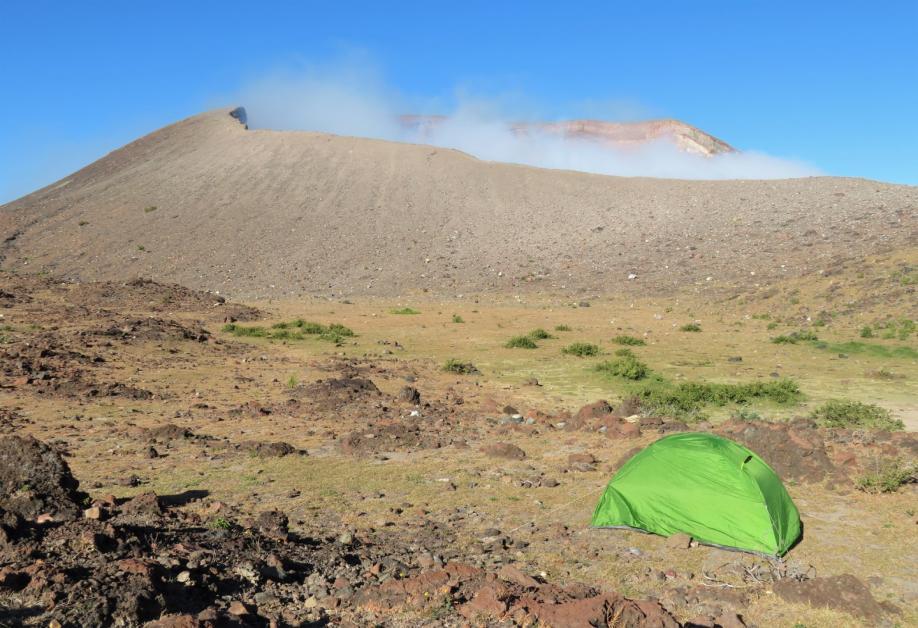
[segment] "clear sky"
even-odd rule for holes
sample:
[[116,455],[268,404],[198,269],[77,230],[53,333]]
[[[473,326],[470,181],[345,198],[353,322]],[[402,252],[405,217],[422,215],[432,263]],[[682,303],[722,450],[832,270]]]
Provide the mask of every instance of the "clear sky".
[[305,63],[321,63],[358,51],[384,73],[387,85],[420,100],[447,98],[459,88],[486,94],[515,94],[546,117],[561,118],[605,111],[682,119],[742,148],[803,160],[827,173],[918,184],[918,2],[783,1],[663,2],[360,2],[204,2],[121,2],[14,0],[4,3],[0,24],[0,202],[8,201],[61,177],[142,134],[202,110],[231,103],[242,87],[266,74]]

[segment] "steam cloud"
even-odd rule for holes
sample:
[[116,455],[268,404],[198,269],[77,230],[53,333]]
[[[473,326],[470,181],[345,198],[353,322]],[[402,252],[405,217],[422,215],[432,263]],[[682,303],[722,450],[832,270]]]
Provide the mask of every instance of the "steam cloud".
[[611,175],[691,179],[770,179],[815,176],[823,173],[808,164],[752,151],[720,154],[710,157],[683,152],[671,141],[664,139],[649,142],[636,148],[625,149],[587,139],[566,138],[553,133],[530,129],[526,134],[514,133],[512,126],[523,121],[523,116],[510,116],[499,112],[495,102],[462,98],[445,113],[446,119],[435,125],[410,128],[399,121],[401,114],[418,112],[418,105],[385,85],[374,72],[344,66],[291,74],[277,74],[248,84],[236,97],[247,108],[249,127],[282,130],[307,130],[404,142],[428,144],[461,150],[480,159]]

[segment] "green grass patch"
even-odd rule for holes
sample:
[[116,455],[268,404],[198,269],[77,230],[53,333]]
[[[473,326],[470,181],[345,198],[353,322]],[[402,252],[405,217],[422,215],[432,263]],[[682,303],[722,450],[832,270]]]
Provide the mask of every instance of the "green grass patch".
[[820,426],[838,428],[858,428],[877,429],[889,431],[904,430],[903,421],[893,418],[888,410],[877,405],[845,400],[830,400],[812,412],[811,416]]
[[528,335],[520,335],[512,338],[505,343],[505,347],[508,348],[536,349],[538,346],[534,339]]
[[538,328],[529,333],[528,336],[533,339],[536,340],[552,339],[554,336],[544,329]]
[[453,314],[452,317],[452,323],[458,324],[465,323],[465,321],[461,316],[457,314]]
[[594,367],[595,370],[601,373],[634,381],[645,379],[651,370],[645,364],[632,355],[624,355],[618,359],[601,362]]
[[443,366],[444,371],[464,375],[477,374],[481,372],[479,370],[475,365],[470,362],[464,362],[454,358],[449,358]]
[[389,311],[391,314],[400,315],[416,315],[420,314],[420,311],[410,307],[404,307],[402,308],[395,308]]
[[895,492],[902,486],[908,483],[918,482],[918,467],[913,463],[906,463],[897,459],[881,461],[877,460],[873,468],[857,478],[855,485],[861,491],[875,494]]
[[818,342],[814,343],[814,347],[835,353],[854,354],[861,354],[881,358],[918,359],[918,350],[908,346],[892,346],[856,341],[847,341],[849,342],[838,343]]
[[775,344],[797,344],[801,342],[812,342],[818,340],[818,336],[814,333],[810,331],[805,330],[803,331],[796,331],[789,334],[776,336],[771,339],[771,342]]
[[702,332],[701,326],[697,323],[692,322],[684,325],[679,328],[680,331],[685,332]]
[[223,326],[222,331],[238,337],[265,338],[271,340],[277,340],[298,341],[303,340],[308,336],[314,336],[329,342],[339,343],[345,339],[356,335],[353,330],[343,325],[336,323],[325,325],[299,319],[293,321],[276,323],[267,328],[263,326],[245,326],[234,323],[230,323]]
[[562,353],[568,355],[572,355],[580,357],[589,357],[599,355],[600,349],[598,345],[588,343],[576,342],[578,343],[573,343],[562,349]]
[[628,335],[619,335],[613,338],[612,337],[612,342],[616,344],[630,346],[643,346],[646,344],[643,339]]
[[802,397],[798,384],[793,380],[788,378],[735,384],[700,382],[687,382],[675,384],[657,375],[633,387],[629,392],[639,399],[645,413],[689,419],[703,417],[701,412],[705,406],[714,406],[721,407],[731,404],[745,405],[757,401],[768,401],[783,405],[795,403]]
[[554,331],[559,332],[566,332],[573,331],[571,327],[565,324],[559,324],[554,327]]

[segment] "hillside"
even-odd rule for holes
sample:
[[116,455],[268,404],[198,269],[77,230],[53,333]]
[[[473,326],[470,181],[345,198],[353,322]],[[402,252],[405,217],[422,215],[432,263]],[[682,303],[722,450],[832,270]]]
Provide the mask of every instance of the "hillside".
[[914,246],[918,238],[918,188],[851,179],[819,178],[770,181],[691,181],[612,177],[485,162],[452,150],[308,132],[248,130],[225,109],[190,117],[129,144],[59,182],[0,208],[0,265],[6,269],[41,271],[80,280],[113,280],[144,276],[248,298],[277,297],[303,293],[396,295],[422,289],[442,294],[521,289],[563,292],[718,290],[818,272],[864,255]]

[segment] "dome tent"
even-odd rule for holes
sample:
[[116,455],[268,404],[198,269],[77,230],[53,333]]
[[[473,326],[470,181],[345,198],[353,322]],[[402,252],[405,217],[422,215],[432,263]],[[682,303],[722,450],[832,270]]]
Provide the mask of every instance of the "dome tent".
[[618,471],[609,483],[593,514],[592,527],[631,528],[666,536],[684,532],[702,543],[776,556],[784,555],[800,536],[801,527],[798,511],[778,476],[761,458],[741,445],[722,437],[704,433],[681,433],[662,438],[636,454]]

